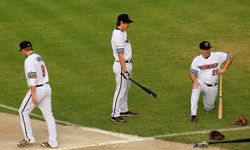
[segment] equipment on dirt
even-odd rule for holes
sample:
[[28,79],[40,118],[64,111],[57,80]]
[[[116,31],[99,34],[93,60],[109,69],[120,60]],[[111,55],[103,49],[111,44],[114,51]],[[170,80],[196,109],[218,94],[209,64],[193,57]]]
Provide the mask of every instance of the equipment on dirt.
[[212,131],[210,131],[209,134],[209,138],[215,140],[223,140],[224,139],[224,135],[219,132],[220,131],[214,130]]
[[235,126],[236,125],[240,125],[243,126],[247,125],[248,121],[246,117],[242,115],[240,117],[234,121]]
[[130,78],[129,79],[129,80],[136,84],[138,86],[146,92],[151,95],[155,98],[159,97],[158,96],[158,94],[157,94],[151,90],[143,86],[137,82]]
[[196,147],[201,148],[207,148],[209,144],[209,142],[208,141],[204,141],[201,143],[197,143],[192,145],[193,148],[198,148]]
[[231,140],[223,141],[215,141],[217,142],[204,141],[201,143],[197,143],[192,145],[193,148],[198,148],[196,147],[201,148],[206,148],[209,146],[207,145],[213,144],[228,143],[239,143],[246,142],[250,142],[250,138],[246,138],[242,139]]

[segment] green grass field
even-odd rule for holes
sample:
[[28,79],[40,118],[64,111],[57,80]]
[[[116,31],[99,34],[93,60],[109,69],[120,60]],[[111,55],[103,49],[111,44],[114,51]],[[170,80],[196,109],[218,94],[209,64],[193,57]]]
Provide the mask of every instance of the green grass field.
[[[112,131],[138,135],[147,137],[157,135],[195,131],[228,128],[234,128],[233,121],[242,114],[250,118],[249,106],[250,64],[249,58],[250,54],[249,48],[250,32],[250,0],[209,0],[205,1],[195,0],[129,0],[125,1],[107,0],[55,0],[51,1],[47,0],[40,1],[34,0],[2,0],[0,4],[0,42],[1,46],[0,55],[0,90],[0,104],[6,105],[18,108],[24,96],[26,89],[26,83],[23,68],[24,59],[19,52],[19,42],[23,40],[29,40],[33,43],[33,47],[46,61],[50,77],[50,81],[53,92],[53,111],[56,119],[82,125]],[[199,123],[191,123],[189,119],[190,109],[191,82],[188,76],[189,69],[193,58],[199,54],[198,43],[203,40],[207,40],[211,42],[214,51],[223,51],[231,53],[234,58],[234,62],[224,76],[223,87],[223,120],[217,120],[217,109],[213,112],[208,114],[202,110],[202,99],[199,104]],[[138,117],[127,118],[128,123],[124,125],[119,125],[110,121],[110,116],[115,85],[114,75],[112,71],[113,57],[110,43],[111,33],[115,26],[116,18],[119,13],[128,13],[135,22],[130,26],[128,33],[133,49],[133,78],[139,82],[159,93],[159,99],[155,100],[136,86],[132,86],[129,96],[129,109],[139,113]],[[162,139],[187,143],[201,142],[208,139],[206,134],[183,136]],[[246,137],[250,137],[250,130],[224,132],[226,139],[232,139]],[[250,143],[245,144],[229,144],[217,145],[234,150],[246,150],[250,147]],[[40,112],[36,109],[35,114]],[[7,111],[1,108],[0,111]]]

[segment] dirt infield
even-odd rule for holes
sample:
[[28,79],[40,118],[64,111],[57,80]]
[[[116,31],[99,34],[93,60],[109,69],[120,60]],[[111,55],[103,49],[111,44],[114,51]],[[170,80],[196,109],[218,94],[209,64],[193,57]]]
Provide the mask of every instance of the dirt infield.
[[[163,141],[159,140],[155,140],[151,138],[143,138],[136,136],[121,134],[110,132],[103,131],[98,129],[85,128],[81,127],[57,125],[58,139],[60,145],[58,149],[65,150],[127,150],[193,150],[192,146],[189,144],[183,144]],[[32,145],[22,148],[16,147],[16,142],[22,138],[22,132],[20,127],[19,116],[4,113],[0,113],[0,142],[1,148],[8,150],[27,150],[25,149],[40,150],[38,149],[44,150],[39,143],[46,141],[48,136],[46,123],[44,121],[34,120],[30,121],[32,122],[33,132],[36,139],[36,143]],[[207,150],[220,150],[222,149],[211,147]]]

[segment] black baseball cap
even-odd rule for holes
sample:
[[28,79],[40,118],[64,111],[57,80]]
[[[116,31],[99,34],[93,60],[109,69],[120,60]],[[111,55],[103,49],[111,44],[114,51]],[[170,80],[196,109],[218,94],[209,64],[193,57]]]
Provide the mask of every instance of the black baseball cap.
[[20,47],[20,51],[22,51],[22,49],[29,47],[33,46],[32,45],[31,42],[27,41],[22,41],[22,43],[21,41],[19,45]]
[[202,41],[199,45],[200,49],[207,50],[211,48],[212,48],[210,42],[206,41]]
[[122,21],[124,23],[131,23],[135,22],[131,20],[128,14],[120,14],[117,19],[117,21]]

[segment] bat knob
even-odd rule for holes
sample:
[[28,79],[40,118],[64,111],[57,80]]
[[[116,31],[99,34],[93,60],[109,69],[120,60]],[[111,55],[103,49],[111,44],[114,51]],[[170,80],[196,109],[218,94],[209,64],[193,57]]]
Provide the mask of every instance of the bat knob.
[[201,143],[197,143],[192,145],[193,148],[199,147],[200,148],[207,148],[209,143],[210,142],[204,141]]
[[192,147],[194,148],[198,147],[198,144],[193,144]]
[[155,98],[157,98],[159,96],[156,94],[150,94]]

